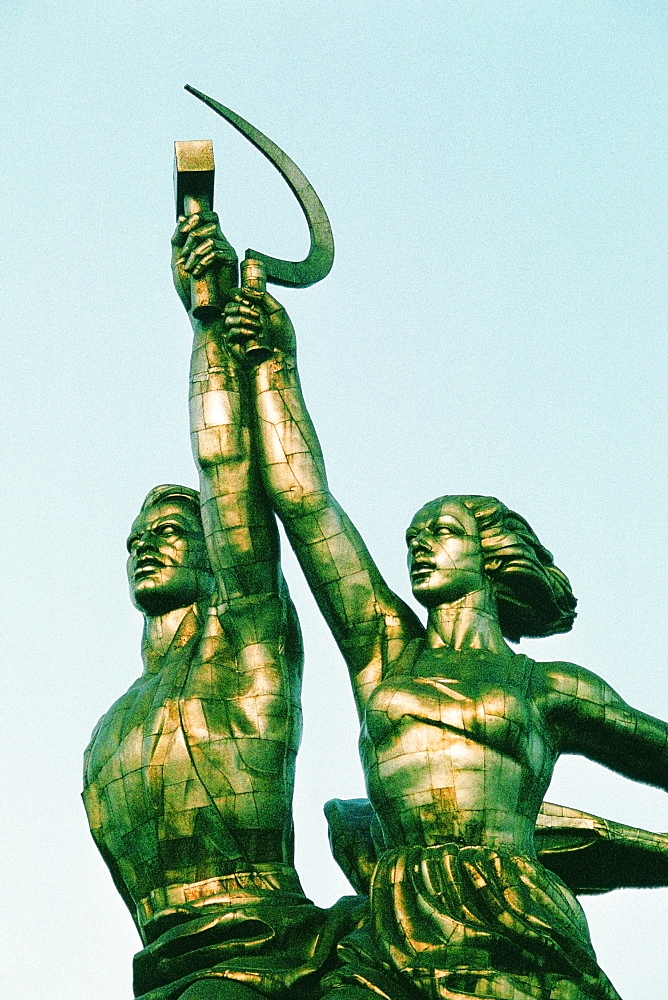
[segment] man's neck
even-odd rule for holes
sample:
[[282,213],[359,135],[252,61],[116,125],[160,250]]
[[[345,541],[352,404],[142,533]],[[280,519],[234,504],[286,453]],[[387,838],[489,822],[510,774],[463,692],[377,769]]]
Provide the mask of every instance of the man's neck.
[[430,610],[427,627],[427,642],[432,648],[447,647],[460,651],[468,649],[484,650],[501,655],[508,655],[512,652],[504,640],[499,623],[496,602],[491,586],[486,582],[484,589],[467,594],[459,600]]
[[153,617],[145,616],[142,640],[142,658],[144,665],[144,672],[152,674],[160,671],[165,655],[169,649],[178,629],[189,611],[193,610],[197,614],[196,604],[181,608],[177,608],[163,615]]

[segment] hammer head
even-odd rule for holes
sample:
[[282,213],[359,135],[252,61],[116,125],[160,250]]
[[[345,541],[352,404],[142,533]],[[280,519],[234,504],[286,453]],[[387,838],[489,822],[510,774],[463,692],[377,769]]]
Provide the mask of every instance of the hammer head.
[[213,206],[214,178],[214,163],[213,144],[211,140],[175,141],[174,181],[176,208],[176,215],[189,214],[202,210],[210,210]]

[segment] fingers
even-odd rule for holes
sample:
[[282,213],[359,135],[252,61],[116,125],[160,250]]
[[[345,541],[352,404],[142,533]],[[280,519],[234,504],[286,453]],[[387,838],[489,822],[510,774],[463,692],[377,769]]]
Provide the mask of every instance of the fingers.
[[226,242],[222,238],[218,226],[214,223],[211,223],[198,226],[190,230],[183,245],[183,255],[186,259],[198,245],[206,240],[214,240],[222,246],[226,246]]
[[196,229],[202,224],[212,224],[215,229],[219,224],[217,213],[210,211],[206,212],[202,212],[188,216],[179,216],[177,223],[177,227],[172,238],[172,244],[176,246],[183,246],[191,232]]
[[226,261],[237,259],[230,254],[230,248],[224,241],[208,236],[201,240],[202,233],[198,230],[189,237],[183,249],[179,263],[186,272],[198,277],[206,267],[216,261]]
[[224,310],[225,337],[230,351],[243,364],[248,363],[251,357],[258,357],[254,349],[261,346],[267,350],[265,343],[265,318],[262,306],[262,294],[250,289],[235,289]]
[[220,230],[216,213],[212,212],[201,212],[187,217],[179,217],[177,228],[172,240],[175,252],[175,263],[178,268],[187,273],[197,277],[213,264],[220,262],[236,262],[237,258],[235,252]]
[[245,364],[258,364],[270,357],[278,350],[290,355],[295,354],[294,331],[284,309],[270,294],[254,289],[244,287],[231,290],[228,294],[228,300],[224,310],[223,320],[227,345],[233,356],[241,360]]
[[224,310],[224,322],[227,338],[233,342],[257,337],[263,328],[262,315],[259,309],[250,302],[246,297],[236,293],[232,300],[227,303]]
[[252,325],[261,326],[261,314],[259,310],[252,305],[242,301],[232,301],[227,303],[224,310],[227,317],[234,318],[238,317],[248,321]]
[[264,300],[264,293],[255,289],[246,287],[233,289],[230,295],[230,302],[244,303],[248,305],[252,305],[255,309],[261,312]]
[[230,302],[225,307],[224,311],[226,326],[232,326],[242,324],[254,329],[260,329],[262,326],[262,320],[261,315],[258,310],[249,305]]
[[202,233],[198,231],[186,240],[186,242],[176,264],[186,272],[198,277],[203,271],[214,263],[229,263],[236,265],[237,258],[232,248],[223,240],[209,236],[201,239]]

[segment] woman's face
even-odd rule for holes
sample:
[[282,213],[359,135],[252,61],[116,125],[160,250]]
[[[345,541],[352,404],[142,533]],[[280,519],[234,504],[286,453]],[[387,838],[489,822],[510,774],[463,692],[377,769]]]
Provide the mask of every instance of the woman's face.
[[468,594],[482,589],[484,584],[484,562],[479,534],[475,518],[466,507],[456,501],[438,500],[425,505],[414,517],[406,534],[408,549],[408,564],[413,593],[417,600],[426,607],[430,608],[456,601]]

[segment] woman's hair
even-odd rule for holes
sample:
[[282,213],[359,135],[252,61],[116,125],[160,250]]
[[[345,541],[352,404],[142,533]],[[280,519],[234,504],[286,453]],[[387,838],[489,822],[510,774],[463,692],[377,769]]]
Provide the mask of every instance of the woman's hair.
[[554,563],[552,554],[543,546],[526,520],[492,496],[446,496],[435,502],[459,502],[472,512],[478,526],[483,553],[485,571],[492,581],[496,597],[500,626],[505,637],[516,643],[522,637],[543,637],[569,631],[573,626],[577,601],[572,592],[568,578]]
[[162,484],[151,489],[142,504],[141,511],[171,501],[175,502],[185,507],[194,514],[201,526],[200,495],[198,491],[189,487],[173,484]]

